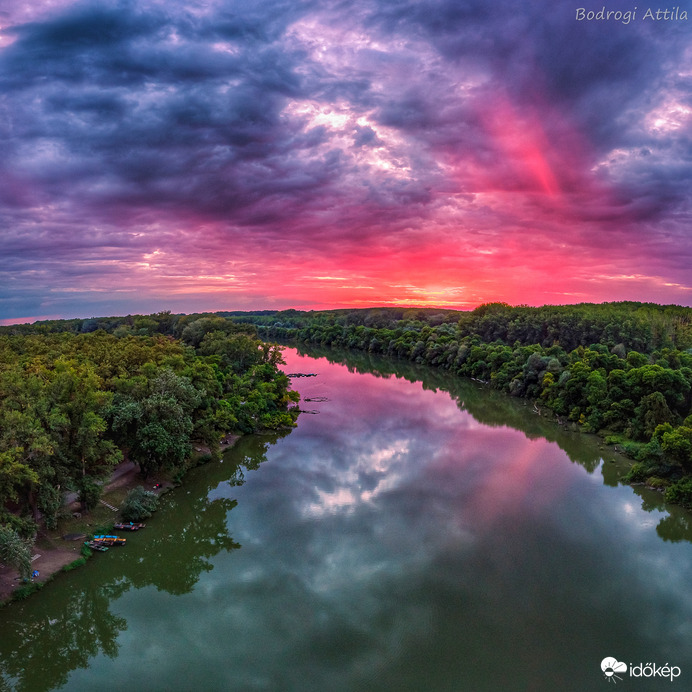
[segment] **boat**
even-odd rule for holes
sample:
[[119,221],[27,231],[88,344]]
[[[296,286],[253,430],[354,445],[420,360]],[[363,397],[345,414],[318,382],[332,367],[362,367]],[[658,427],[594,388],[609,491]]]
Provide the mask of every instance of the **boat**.
[[146,527],[146,524],[142,523],[137,523],[129,522],[127,523],[118,523],[114,524],[114,528],[119,530],[123,530],[136,531]]
[[117,545],[124,545],[127,539],[112,535],[95,535],[93,541],[98,543],[102,545],[112,546]]
[[102,544],[95,541],[84,541],[84,545],[93,550],[97,551],[104,552],[108,550],[107,546]]

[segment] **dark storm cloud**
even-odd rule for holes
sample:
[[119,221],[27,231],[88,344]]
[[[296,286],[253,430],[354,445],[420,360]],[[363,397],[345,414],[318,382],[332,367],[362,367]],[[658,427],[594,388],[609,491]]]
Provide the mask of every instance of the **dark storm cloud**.
[[[490,72],[514,95],[529,102],[545,86],[553,99],[559,99],[572,107],[583,105],[587,117],[603,104],[609,110],[601,114],[603,122],[612,122],[612,116],[628,107],[630,99],[636,99],[651,86],[651,78],[665,74],[671,63],[679,60],[689,41],[689,34],[685,25],[665,23],[651,30],[650,25],[637,22],[625,25],[613,21],[609,24],[575,21],[575,6],[564,4],[548,6],[542,2],[482,1],[460,2],[456,0],[411,0],[407,2],[379,2],[372,5],[365,21],[390,35],[416,36],[422,34],[449,61],[467,61],[470,66]],[[631,2],[608,2],[608,10],[631,10]],[[601,10],[601,6],[588,9]]]
[[[597,154],[641,142],[641,134],[634,135],[641,125],[640,119],[671,86],[678,85],[688,104],[690,99],[690,78],[679,73],[685,64],[685,50],[689,48],[689,30],[686,22],[643,22],[644,6],[640,9],[638,19],[626,25],[613,20],[610,24],[575,21],[575,7],[563,4],[550,6],[537,2],[459,2],[455,0],[413,0],[409,2],[380,2],[373,5],[365,22],[390,36],[424,36],[450,64],[463,64],[468,71],[491,75],[492,88],[500,87],[511,95],[515,104],[542,109],[549,104],[569,116],[571,121],[584,135]],[[427,95],[421,99],[411,96],[392,101],[381,113],[382,119],[407,129],[424,129],[431,126],[429,112],[439,114],[438,104]],[[543,124],[549,134],[560,135],[548,108]],[[630,2],[610,2],[607,10],[633,10]],[[587,9],[601,10],[601,5]]]
[[[77,278],[84,275],[84,248],[92,248],[106,260],[119,260],[118,248],[131,247],[133,257],[161,246],[192,248],[175,227],[234,246],[234,252],[273,252],[279,241],[295,257],[335,257],[346,245],[391,248],[423,242],[401,234],[424,225],[493,229],[496,245],[503,245],[503,234],[531,226],[539,237],[555,238],[567,222],[583,225],[571,238],[594,251],[601,247],[604,227],[620,226],[635,238],[663,232],[680,240],[690,214],[691,147],[688,122],[654,127],[656,107],[690,106],[690,78],[682,68],[690,33],[682,23],[595,24],[575,21],[573,7],[540,3],[361,0],[357,2],[158,3],[140,2],[65,2],[46,13],[10,4],[0,43],[0,173],[0,223],[18,237],[34,239],[19,245],[7,238],[7,267],[51,262],[57,247],[69,247],[74,263],[60,255]],[[507,192],[505,200],[473,206],[473,194]],[[660,268],[673,259],[662,244],[657,259]],[[552,198],[564,198],[558,212]]]
[[[216,216],[241,213],[240,223],[255,223],[264,215],[270,221],[274,214],[251,211],[245,219],[243,210],[265,201],[267,194],[297,196],[305,203],[333,178],[339,152],[306,163],[290,160],[295,153],[312,147],[321,138],[319,130],[303,133],[291,131],[280,119],[280,112],[288,97],[300,95],[300,81],[293,71],[298,58],[270,42],[277,30],[264,31],[259,18],[211,17],[202,22],[151,11],[123,15],[121,8],[106,9],[83,6],[50,23],[24,25],[15,30],[19,39],[4,52],[4,88],[14,92],[6,164],[22,179],[23,172],[29,181],[23,192],[39,203],[46,198],[70,199],[95,214],[104,209],[109,216],[139,206],[152,206],[169,211]],[[232,39],[240,46],[216,51],[201,39]]]

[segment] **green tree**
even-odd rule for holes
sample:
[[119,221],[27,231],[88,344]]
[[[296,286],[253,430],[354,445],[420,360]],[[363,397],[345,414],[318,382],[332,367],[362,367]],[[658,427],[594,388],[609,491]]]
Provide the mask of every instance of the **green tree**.
[[681,466],[687,473],[692,472],[692,428],[681,426],[665,432],[661,436],[661,441],[663,452],[673,461]]
[[5,506],[8,502],[14,502],[18,500],[20,490],[31,486],[38,483],[39,479],[38,474],[26,464],[21,461],[23,450],[22,448],[16,447],[6,451],[0,452],[0,509]]
[[155,509],[158,502],[158,497],[155,493],[146,490],[141,485],[129,491],[124,501],[120,511],[123,520],[129,522],[139,522],[151,516]]
[[104,416],[113,396],[101,389],[101,383],[92,366],[72,362],[58,361],[49,388],[48,395],[51,400],[51,412],[49,425],[56,439],[55,451],[56,461],[62,465],[75,488],[79,491],[82,508],[85,512],[98,501],[99,490],[96,481],[107,477],[114,465],[122,459],[122,454],[113,442],[106,437],[107,424]]
[[13,529],[7,526],[0,525],[0,561],[18,571],[21,578],[25,579],[29,577],[31,573],[31,553],[32,543],[26,539],[24,539]]
[[130,458],[139,464],[144,477],[164,467],[171,468],[183,461],[189,453],[191,433],[193,429],[192,413],[200,403],[202,394],[192,385],[188,378],[179,376],[166,368],[150,381],[149,395],[139,401],[127,396],[119,396],[111,409],[112,425],[119,441],[127,447]]
[[651,439],[657,427],[664,423],[672,423],[675,417],[670,410],[664,396],[661,392],[654,392],[643,397],[635,410],[635,415],[629,429],[629,434],[635,439],[647,441]]

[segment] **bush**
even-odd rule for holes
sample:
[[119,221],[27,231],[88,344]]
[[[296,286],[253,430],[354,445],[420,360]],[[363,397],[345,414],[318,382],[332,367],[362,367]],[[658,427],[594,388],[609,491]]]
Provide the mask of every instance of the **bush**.
[[642,483],[651,475],[651,470],[649,466],[643,463],[639,462],[634,464],[633,464],[628,473],[624,476],[623,480],[627,483]]
[[639,452],[643,444],[632,441],[627,441],[622,444],[622,449],[624,453],[628,456],[632,458],[638,458]]
[[31,573],[31,550],[33,542],[27,539],[22,538],[17,531],[10,527],[0,525],[0,561],[17,570],[21,578],[26,579]]
[[146,490],[141,485],[128,492],[121,509],[121,515],[124,521],[134,522],[138,522],[151,516],[156,507],[158,500],[157,494]]
[[23,600],[27,598],[32,594],[37,591],[44,587],[42,582],[30,582],[16,589],[12,594],[12,600],[18,601]]
[[80,557],[74,561],[62,567],[62,571],[67,572],[71,571],[86,564],[86,557]]
[[681,505],[688,508],[692,508],[692,478],[688,477],[680,480],[667,487],[665,494],[665,501]]
[[645,486],[658,490],[664,490],[669,485],[669,481],[659,477],[655,476],[650,476],[645,482]]

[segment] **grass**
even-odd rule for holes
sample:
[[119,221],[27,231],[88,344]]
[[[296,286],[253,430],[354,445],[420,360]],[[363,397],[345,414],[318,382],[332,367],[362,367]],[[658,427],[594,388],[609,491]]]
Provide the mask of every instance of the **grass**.
[[23,600],[29,597],[30,595],[43,588],[45,582],[30,582],[18,588],[12,593],[10,601],[18,601]]
[[62,572],[68,572],[73,570],[86,564],[87,558],[85,557],[81,557],[76,560],[62,567]]
[[[58,518],[57,527],[51,530],[42,529],[35,545],[37,549],[46,551],[66,548],[62,536],[71,533],[82,534],[86,537],[101,534],[109,534],[113,532],[114,523],[119,520],[119,513],[115,512],[99,502],[93,509],[81,516],[75,517],[72,512],[66,509]],[[157,483],[174,482],[180,483],[187,470],[209,462],[214,456],[207,453],[194,453],[180,469],[176,469],[165,475],[158,475],[143,481],[139,476],[131,482],[111,489],[103,495],[103,499],[111,505],[121,507],[127,494],[133,487],[140,485],[151,486]],[[87,546],[81,545],[80,552],[81,556],[39,582],[30,582],[19,587],[4,601],[0,601],[0,607],[8,604],[13,601],[23,600],[52,580],[57,573],[71,571],[85,564],[93,553]],[[165,487],[159,495],[171,488]],[[180,478],[172,478],[173,473]]]

